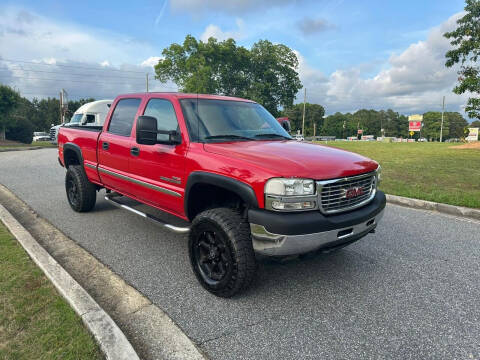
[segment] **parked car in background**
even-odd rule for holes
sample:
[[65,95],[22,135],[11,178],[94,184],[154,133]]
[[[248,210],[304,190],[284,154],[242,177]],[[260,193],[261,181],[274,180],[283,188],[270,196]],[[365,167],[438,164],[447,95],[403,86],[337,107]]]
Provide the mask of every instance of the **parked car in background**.
[[[193,271],[202,286],[217,296],[228,297],[245,289],[254,277],[256,266],[255,253],[271,256],[287,256],[319,250],[330,251],[349,245],[373,232],[382,217],[386,202],[385,194],[378,190],[381,169],[378,163],[363,156],[342,150],[294,140],[265,108],[250,100],[212,95],[169,93],[122,94],[116,98],[103,127],[65,126],[60,128],[58,146],[59,163],[66,168],[65,182],[66,198],[75,212],[91,212],[97,199],[97,190],[106,189],[105,201],[161,225],[164,229],[189,236],[188,250]],[[130,198],[175,216],[184,223],[165,223],[171,221],[132,206],[125,198]],[[107,225],[98,222],[97,229]]]
[[297,135],[294,135],[294,139],[297,141],[303,141],[305,140],[303,135],[299,134],[295,134]]
[[32,141],[34,142],[41,141],[49,141],[50,139],[50,135],[45,132],[34,132]]
[[108,99],[106,100],[100,100],[92,102],[86,103],[76,110],[72,117],[68,123],[52,126],[50,130],[50,135],[49,140],[53,143],[57,143],[59,127],[64,126],[102,126],[108,113],[110,105],[112,104],[113,100]]
[[427,142],[429,141],[425,138],[420,138],[419,137],[418,142]]

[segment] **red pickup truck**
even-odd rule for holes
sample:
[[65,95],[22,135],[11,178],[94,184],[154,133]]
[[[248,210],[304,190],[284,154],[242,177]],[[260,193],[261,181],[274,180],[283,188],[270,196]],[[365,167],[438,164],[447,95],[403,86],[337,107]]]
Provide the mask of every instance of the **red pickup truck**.
[[[65,183],[68,202],[74,211],[85,212],[93,209],[99,190],[106,189],[105,199],[120,207],[153,221],[171,231],[189,234],[188,248],[192,268],[201,285],[217,296],[229,297],[247,287],[254,276],[256,265],[256,254],[283,256],[319,250],[330,251],[348,245],[374,231],[383,214],[386,200],[384,194],[377,189],[380,178],[380,167],[377,162],[350,152],[308,143],[295,142],[274,117],[259,104],[245,99],[220,96],[172,93],[143,93],[117,96],[102,127],[61,127],[58,138],[59,163],[67,169]],[[148,212],[140,211],[124,201],[125,197],[164,211],[184,220],[185,226],[169,224]]]

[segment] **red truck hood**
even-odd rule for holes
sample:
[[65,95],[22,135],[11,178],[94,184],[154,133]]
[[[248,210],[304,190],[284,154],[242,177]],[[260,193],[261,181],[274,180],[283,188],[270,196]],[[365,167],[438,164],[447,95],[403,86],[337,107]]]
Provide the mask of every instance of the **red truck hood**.
[[360,155],[343,150],[314,144],[294,141],[248,141],[246,142],[214,143],[204,144],[205,151],[229,157],[236,157],[271,172],[273,176],[310,178],[318,180],[336,178],[355,175],[376,170],[378,164],[374,161]]

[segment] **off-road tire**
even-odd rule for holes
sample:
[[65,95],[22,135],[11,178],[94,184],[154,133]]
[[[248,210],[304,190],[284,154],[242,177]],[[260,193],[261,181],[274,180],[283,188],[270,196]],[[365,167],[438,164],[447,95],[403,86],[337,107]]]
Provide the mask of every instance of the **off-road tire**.
[[69,165],[65,178],[65,185],[68,202],[73,210],[77,212],[88,212],[94,208],[96,201],[96,187],[88,179],[82,166],[80,165]]
[[[217,296],[222,297],[230,297],[240,292],[249,286],[255,274],[256,268],[256,261],[252,243],[249,224],[239,211],[229,208],[213,208],[205,211],[196,216],[193,221],[189,237],[189,254],[192,268],[198,280],[205,289]],[[217,283],[209,277],[203,269],[204,263],[198,260],[205,257],[200,254],[201,241],[205,242],[207,234],[213,233],[220,245],[216,248],[220,253],[218,264],[221,262],[226,265],[221,266],[228,270]],[[226,258],[230,259],[225,262],[222,260]],[[215,240],[209,242],[214,244]],[[214,265],[218,267],[221,265]]]

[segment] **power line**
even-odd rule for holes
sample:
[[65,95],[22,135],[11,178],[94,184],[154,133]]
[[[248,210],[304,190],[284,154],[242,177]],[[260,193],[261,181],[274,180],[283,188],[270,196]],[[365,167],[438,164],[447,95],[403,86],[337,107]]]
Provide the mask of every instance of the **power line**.
[[[19,68],[24,72],[42,73],[57,74],[61,75],[78,76],[85,76],[106,77],[115,76],[116,79],[140,79],[137,77],[126,77],[109,74],[95,74],[75,73],[69,73],[50,71],[35,70],[29,69]],[[0,72],[7,72],[11,73],[12,71],[12,70],[4,70],[0,70]],[[13,69],[13,70],[14,71],[18,69]]]
[[[54,64],[40,63],[31,61],[17,60],[1,58],[0,61],[8,62],[13,63],[25,63],[38,65],[45,66],[57,66],[69,68],[82,68],[92,70],[97,70],[102,71],[106,69],[104,68],[97,68],[93,67],[70,65],[58,64]],[[108,69],[111,71],[127,72],[132,73],[145,74],[145,72],[139,71],[126,70],[116,69]]]
[[[120,82],[110,81],[106,82],[102,81],[80,80],[76,79],[61,79],[41,78],[29,77],[12,75],[8,76],[0,75],[0,77],[9,78],[15,78],[24,79],[35,80],[56,81],[63,82],[61,81],[71,82],[92,83],[109,85],[107,84],[129,84],[125,82]],[[144,84],[144,80],[143,79],[139,80],[142,84]]]

